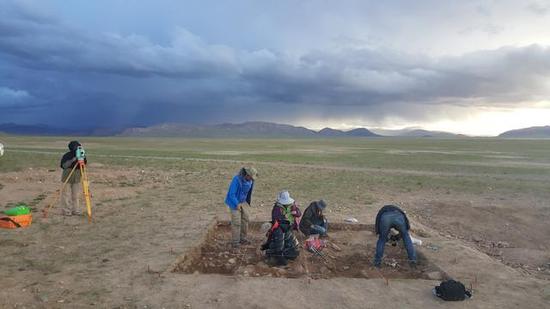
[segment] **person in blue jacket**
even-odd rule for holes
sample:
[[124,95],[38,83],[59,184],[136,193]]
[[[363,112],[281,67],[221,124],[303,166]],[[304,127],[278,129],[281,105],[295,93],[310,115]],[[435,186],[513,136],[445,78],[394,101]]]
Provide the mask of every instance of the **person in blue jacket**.
[[232,247],[237,248],[242,244],[249,244],[247,237],[249,218],[248,213],[244,206],[246,202],[250,207],[254,184],[254,180],[257,175],[257,170],[252,167],[242,167],[237,176],[234,176],[229,187],[225,201],[225,204],[229,207],[231,215]]

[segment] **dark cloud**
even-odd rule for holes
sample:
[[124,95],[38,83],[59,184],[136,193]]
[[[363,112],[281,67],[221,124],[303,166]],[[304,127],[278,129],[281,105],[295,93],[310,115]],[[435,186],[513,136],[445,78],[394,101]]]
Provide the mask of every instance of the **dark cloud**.
[[550,48],[538,45],[510,47],[467,53],[460,56],[434,57],[400,52],[386,48],[361,44],[329,49],[315,49],[297,54],[265,49],[249,50],[213,44],[183,28],[178,28],[169,44],[160,45],[143,36],[98,33],[70,26],[52,17],[38,14],[25,7],[10,5],[0,11],[0,123],[22,118],[21,111],[26,110],[27,120],[53,124],[82,124],[87,126],[146,125],[162,122],[210,122],[260,120],[287,122],[314,117],[343,119],[360,115],[365,119],[391,115],[420,118],[424,112],[418,106],[430,107],[447,105],[466,106],[502,106],[545,99],[549,93],[547,77],[550,73]]

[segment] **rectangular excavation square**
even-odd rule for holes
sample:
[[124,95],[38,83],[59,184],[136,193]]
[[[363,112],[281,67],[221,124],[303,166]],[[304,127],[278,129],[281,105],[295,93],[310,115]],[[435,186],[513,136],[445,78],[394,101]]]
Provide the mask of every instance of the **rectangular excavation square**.
[[336,277],[402,279],[430,279],[427,274],[437,272],[444,274],[438,267],[428,261],[424,255],[417,251],[418,259],[418,266],[416,270],[411,270],[407,262],[407,256],[402,243],[395,247],[386,244],[382,269],[377,269],[372,266],[375,252],[377,237],[374,233],[374,225],[358,224],[329,223],[329,232],[328,245],[322,251],[324,258],[309,252],[302,247],[305,237],[300,231],[294,231],[300,243],[300,256],[285,267],[269,267],[265,262],[265,258],[260,248],[261,244],[266,240],[266,235],[259,230],[263,222],[251,222],[249,228],[249,235],[250,245],[244,245],[236,250],[231,248],[230,242],[231,238],[229,221],[215,221],[208,230],[202,242],[181,257],[173,270],[173,272],[233,275],[241,275],[247,277],[257,277],[262,276],[296,278],[306,276],[316,279],[322,278],[326,279]]

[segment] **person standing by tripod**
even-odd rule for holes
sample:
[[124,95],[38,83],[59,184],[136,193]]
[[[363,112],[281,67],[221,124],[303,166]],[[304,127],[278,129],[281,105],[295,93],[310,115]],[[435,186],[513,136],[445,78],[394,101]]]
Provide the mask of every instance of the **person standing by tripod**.
[[[62,211],[63,215],[69,216],[74,215],[82,215],[79,205],[79,193],[81,189],[79,185],[81,182],[81,170],[74,167],[77,163],[78,165],[77,150],[82,145],[77,141],[71,141],[68,145],[69,151],[62,156],[60,166],[63,170],[61,180],[63,183],[67,182],[69,189],[64,191],[62,200],[63,206]],[[87,159],[84,157],[84,164],[87,164]]]

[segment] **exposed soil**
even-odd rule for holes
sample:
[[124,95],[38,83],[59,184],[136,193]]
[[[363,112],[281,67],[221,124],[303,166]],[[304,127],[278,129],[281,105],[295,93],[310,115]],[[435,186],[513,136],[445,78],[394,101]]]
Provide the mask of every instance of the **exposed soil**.
[[417,220],[439,231],[442,236],[468,242],[474,247],[505,264],[542,279],[550,280],[550,241],[547,236],[550,235],[550,227],[547,223],[550,218],[550,207],[524,207],[520,210],[515,207],[507,207],[507,203],[500,201],[496,203],[485,201],[485,205],[477,207],[473,201],[451,201],[442,199],[438,201],[432,201],[419,205],[411,205],[411,211],[415,213]]
[[[306,276],[315,279],[327,279],[337,277],[362,278],[415,279],[431,279],[427,274],[440,272],[439,268],[429,262],[423,255],[419,253],[418,266],[415,271],[408,266],[407,259],[402,248],[386,245],[384,261],[385,267],[378,269],[370,266],[374,258],[376,239],[371,225],[338,223],[330,225],[330,237],[326,241],[326,246],[321,252],[322,256],[309,252],[303,248],[304,238],[300,232],[294,232],[300,241],[300,256],[285,267],[269,267],[265,262],[265,256],[259,248],[266,236],[260,231],[261,222],[251,222],[249,232],[250,245],[242,246],[237,250],[230,248],[230,222],[222,221],[211,225],[203,241],[195,248],[186,253],[177,264],[173,271],[187,273],[213,273],[229,275],[242,275],[246,277],[258,277],[263,276],[274,277],[297,278]],[[445,276],[441,271],[440,276]]]

